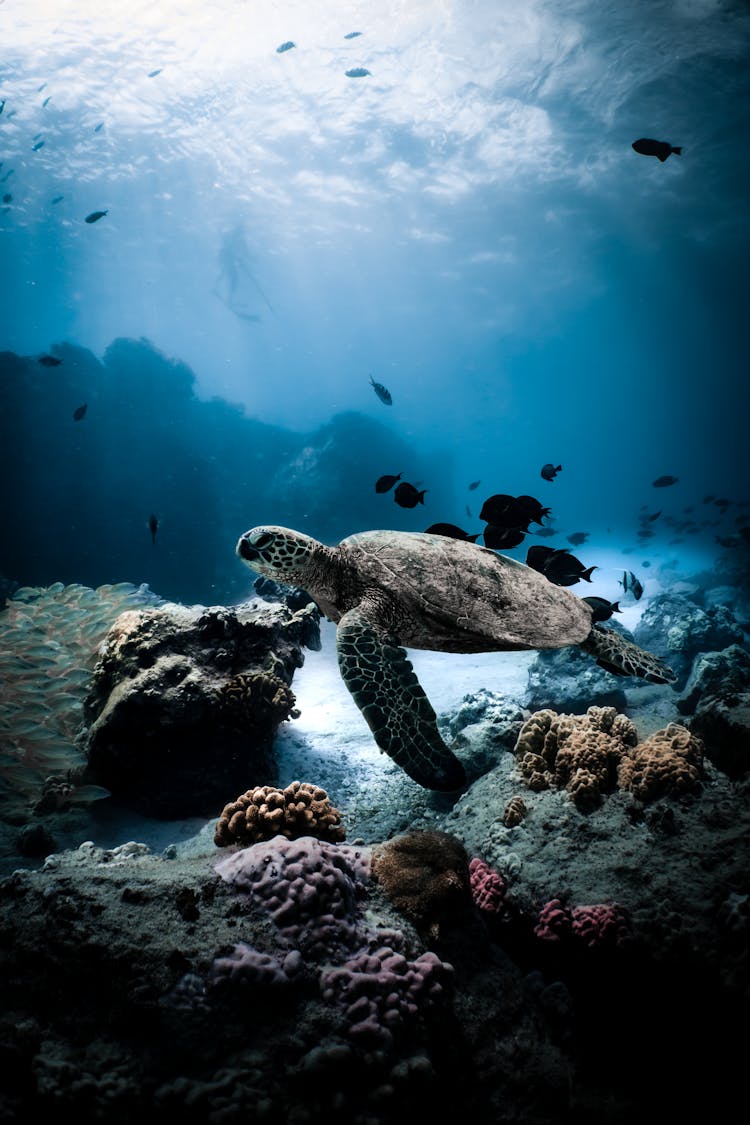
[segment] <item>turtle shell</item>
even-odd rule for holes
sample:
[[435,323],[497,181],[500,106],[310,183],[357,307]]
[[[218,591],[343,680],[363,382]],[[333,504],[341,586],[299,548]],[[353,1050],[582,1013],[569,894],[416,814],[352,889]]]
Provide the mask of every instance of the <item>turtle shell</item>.
[[452,652],[470,652],[557,648],[582,642],[592,630],[592,610],[580,597],[554,584],[538,572],[517,561],[477,545],[444,536],[383,530],[364,532],[346,538],[339,545],[343,573],[352,577],[352,588],[362,596],[371,590],[386,594],[395,610],[396,631],[399,642],[407,647]]

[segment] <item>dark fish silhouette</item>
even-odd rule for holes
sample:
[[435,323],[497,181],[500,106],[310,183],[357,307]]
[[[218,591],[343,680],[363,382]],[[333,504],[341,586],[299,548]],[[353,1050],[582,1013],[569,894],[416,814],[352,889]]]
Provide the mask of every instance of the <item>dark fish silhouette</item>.
[[646,568],[649,568],[651,565],[650,561],[646,560],[644,560],[641,565]]
[[498,527],[528,530],[529,523],[534,522],[541,524],[544,517],[550,514],[551,509],[542,506],[540,502],[533,497],[525,495],[514,497],[508,494],[496,494],[485,500],[479,518]]
[[344,72],[346,76],[352,78],[358,78],[371,75],[371,72],[365,68],[361,67],[356,67]]
[[562,468],[561,464],[556,466],[551,463],[546,463],[541,470],[541,476],[548,481],[553,481],[558,473]]
[[660,162],[664,162],[672,153],[682,155],[682,147],[673,146],[669,143],[648,138],[641,138],[632,143],[632,147],[637,153],[647,156],[654,156],[658,158]]
[[86,216],[85,221],[86,223],[91,224],[96,222],[108,214],[108,210],[102,211],[95,211]]
[[677,483],[679,478],[671,475],[664,475],[655,479],[652,483],[653,487],[665,487],[673,485]]
[[468,484],[468,490],[474,490],[478,487],[481,482],[481,480],[477,480],[472,482]]
[[32,151],[38,151],[44,146],[45,142],[44,140],[41,140],[32,146]]
[[544,526],[529,533],[542,537],[548,537],[557,534],[556,529],[552,527],[548,526]]
[[538,571],[555,584],[563,586],[573,585],[580,580],[591,581],[591,574],[597,567],[584,568],[582,563],[565,548],[557,549],[540,545],[530,547],[527,554],[526,565]]
[[151,78],[155,77],[161,73],[161,68],[158,68],[148,73],[147,77]]
[[87,411],[87,404],[82,404],[81,406],[77,407],[73,413],[73,419],[77,421],[81,420],[85,415]]
[[392,405],[392,396],[386,387],[373,379],[372,375],[370,375],[370,381],[377,396],[385,405]]
[[716,535],[715,538],[717,543],[726,548],[731,548],[737,546],[741,541],[738,536],[722,536]]
[[616,612],[622,612],[619,606],[619,602],[611,602],[600,597],[592,596],[582,598],[592,609],[592,620],[594,623],[604,621],[608,619]]
[[661,509],[655,513],[651,514],[646,517],[648,522],[654,522],[662,513]]
[[479,533],[470,535],[455,525],[448,523],[435,523],[426,529],[426,534],[431,534],[440,535],[474,543],[479,538]]
[[148,523],[148,527],[152,537],[152,544],[155,545],[156,539],[156,535],[159,525],[159,521],[156,515],[152,513],[149,517]]
[[47,96],[42,103],[42,108],[45,108],[48,104],[51,99],[51,96]]
[[413,508],[419,503],[424,504],[424,496],[427,490],[418,491],[412,484],[406,482],[402,482],[395,488],[394,499],[397,504],[404,508]]
[[51,201],[51,204],[55,205],[62,201],[65,197],[62,195],[57,195],[59,196],[55,196]]
[[485,546],[494,550],[509,550],[523,542],[525,535],[525,531],[515,528],[500,527],[490,523],[486,526],[483,537]]
[[99,122],[94,128],[93,132],[98,132],[103,128],[104,124],[104,122]]
[[375,488],[376,493],[384,493],[390,490],[396,482],[400,480],[402,475],[400,472],[398,475],[383,475],[376,481]]
[[583,544],[589,538],[589,533],[580,531],[573,533],[567,537],[567,541],[576,546]]
[[287,41],[279,45],[276,49],[276,53],[283,53],[295,47],[297,45],[292,41]]
[[6,99],[2,99],[1,101],[0,99],[0,114],[2,114],[4,108],[6,103]]
[[39,357],[38,362],[41,365],[47,367],[55,367],[61,364],[62,360],[49,354],[45,354]]
[[12,193],[5,193],[3,196],[2,201],[5,205],[11,203],[13,198]]
[[631,571],[624,571],[622,580],[619,581],[625,592],[631,592],[636,600],[639,600],[643,593],[643,586],[635,574]]
[[344,39],[349,40],[358,37],[362,35],[362,33],[358,31],[354,31],[344,35]]

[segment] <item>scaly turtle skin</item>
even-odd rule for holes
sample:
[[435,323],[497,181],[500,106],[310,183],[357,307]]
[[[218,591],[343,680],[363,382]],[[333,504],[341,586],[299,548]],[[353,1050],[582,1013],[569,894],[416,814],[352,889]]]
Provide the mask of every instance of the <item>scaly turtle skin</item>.
[[575,644],[592,654],[600,665],[617,674],[636,675],[656,683],[671,683],[676,677],[666,665],[619,634],[592,624],[592,610],[585,601],[521,563],[472,543],[434,534],[373,531],[354,534],[332,548],[296,531],[276,526],[259,526],[242,535],[236,553],[250,568],[277,581],[305,588],[328,618],[337,624],[337,654],[342,677],[378,743],[415,781],[429,789],[455,791],[466,782],[463,766],[440,738],[434,712],[402,647],[462,653],[558,648]]

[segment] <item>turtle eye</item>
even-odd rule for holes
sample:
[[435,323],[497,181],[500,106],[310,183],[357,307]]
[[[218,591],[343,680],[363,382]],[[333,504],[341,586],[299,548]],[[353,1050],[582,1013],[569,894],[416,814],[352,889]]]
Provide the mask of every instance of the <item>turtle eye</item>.
[[253,546],[257,548],[262,548],[269,545],[273,541],[274,537],[271,533],[264,533],[254,540]]

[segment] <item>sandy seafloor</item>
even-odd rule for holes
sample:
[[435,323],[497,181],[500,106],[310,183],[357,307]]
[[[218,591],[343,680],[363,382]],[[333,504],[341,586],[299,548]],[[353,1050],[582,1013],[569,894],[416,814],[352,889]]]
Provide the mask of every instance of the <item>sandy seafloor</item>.
[[[506,878],[513,907],[530,919],[553,897],[575,906],[617,902],[629,915],[646,957],[617,979],[617,963],[576,952],[572,966],[554,948],[523,949],[513,937],[507,953],[519,969],[506,968],[490,986],[501,1013],[503,992],[516,971],[552,987],[559,977],[566,999],[554,1019],[570,1022],[585,1045],[583,1063],[573,1049],[569,1078],[548,1080],[559,1097],[560,1081],[581,1082],[569,1111],[535,1102],[528,1108],[519,1093],[495,1094],[483,1109],[471,1108],[477,1120],[588,1123],[660,1120],[693,1106],[739,1122],[734,1108],[739,1086],[742,1028],[731,1023],[747,1019],[748,884],[750,880],[750,819],[747,782],[730,780],[708,762],[701,794],[657,801],[644,815],[635,814],[631,795],[617,791],[591,813],[580,813],[563,791],[529,792],[515,772],[515,759],[484,720],[463,726],[453,749],[481,774],[459,798],[424,791],[378,750],[338,675],[333,625],[322,621],[322,651],[308,652],[292,683],[301,716],[282,725],[276,741],[280,786],[299,779],[323,786],[342,815],[348,841],[365,848],[414,829],[438,829],[457,835],[471,856],[482,858]],[[213,820],[155,821],[101,803],[60,817],[51,826],[58,851],[44,862],[15,855],[11,828],[2,847],[2,874],[15,889],[3,897],[2,912],[55,895],[62,886],[69,901],[95,884],[101,905],[80,920],[81,941],[121,964],[162,949],[164,963],[179,953],[196,969],[209,963],[228,931],[210,925],[208,898],[184,943],[157,914],[172,888],[195,887],[200,898],[222,853],[213,843]],[[466,699],[483,690],[521,708],[534,652],[468,655],[408,653],[445,733]],[[39,1089],[17,1103],[10,1098],[0,1119],[16,1122],[31,1108],[71,1107],[85,1120],[128,1117],[116,1101],[94,1095],[80,1103],[70,1074],[84,1064],[59,1029],[38,1031],[32,1066]],[[626,685],[627,711],[643,737],[680,717],[670,688]],[[516,1071],[533,1085],[545,1069],[549,1043],[529,1047],[527,1027]],[[205,1085],[187,1119],[220,1123],[239,1120],[237,1107],[213,1111]],[[359,1123],[395,1120],[399,1101],[380,1115],[366,1098],[366,1109],[338,1109],[332,1120]],[[481,990],[468,988],[459,1004],[463,1025],[500,1018],[482,1011]],[[521,794],[530,812],[520,826],[505,828],[500,818],[509,798]],[[398,924],[398,915],[375,902],[368,911],[383,927]],[[86,1059],[87,1080],[98,1091],[107,1064]],[[133,928],[133,902],[150,902],[151,922]],[[631,606],[619,620],[632,630],[644,606]],[[413,950],[432,946],[404,922]],[[295,1105],[279,1108],[282,1120],[306,1120]],[[146,845],[131,855],[112,851],[129,841]],[[35,1023],[33,1010],[17,1013],[16,1027]],[[506,1083],[511,1062],[498,1063],[498,1083]],[[254,1042],[256,1067],[263,1071],[263,1048]],[[31,905],[27,925],[37,925],[39,907]],[[452,955],[461,948],[461,935],[452,934]],[[65,1063],[49,1062],[59,1047]],[[568,1061],[572,1050],[567,1039],[561,1052]],[[475,1053],[485,1032],[475,1031]],[[503,947],[502,928],[491,937]]]

